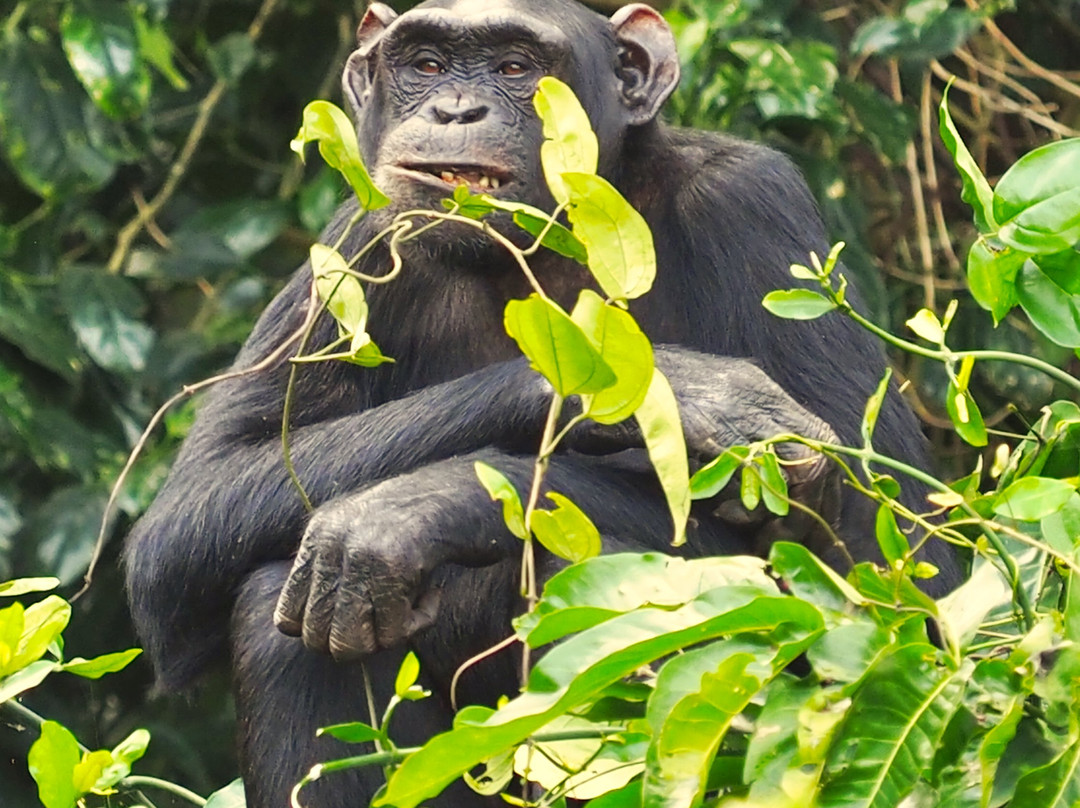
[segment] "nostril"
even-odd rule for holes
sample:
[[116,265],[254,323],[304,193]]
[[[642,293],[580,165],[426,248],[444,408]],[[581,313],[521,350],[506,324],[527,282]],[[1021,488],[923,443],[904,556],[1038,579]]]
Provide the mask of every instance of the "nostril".
[[460,117],[461,123],[466,124],[475,123],[480,121],[487,115],[488,109],[486,106],[480,106],[464,111]]

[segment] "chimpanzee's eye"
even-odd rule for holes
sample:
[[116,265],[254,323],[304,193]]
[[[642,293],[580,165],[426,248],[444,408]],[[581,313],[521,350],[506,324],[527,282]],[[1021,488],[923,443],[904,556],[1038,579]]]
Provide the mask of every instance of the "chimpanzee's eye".
[[446,66],[434,58],[423,58],[414,63],[414,67],[417,71],[426,75],[434,75],[446,72]]
[[527,65],[520,61],[508,60],[499,65],[498,72],[502,75],[510,77],[516,77],[524,75],[529,69]]

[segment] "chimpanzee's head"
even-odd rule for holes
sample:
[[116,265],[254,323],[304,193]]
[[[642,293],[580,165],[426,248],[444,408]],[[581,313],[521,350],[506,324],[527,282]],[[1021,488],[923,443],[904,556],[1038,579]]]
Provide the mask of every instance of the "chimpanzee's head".
[[552,206],[539,159],[543,128],[531,102],[539,79],[549,74],[573,88],[588,113],[600,145],[601,173],[617,182],[623,143],[630,128],[650,125],[680,77],[672,32],[658,12],[640,3],[624,7],[609,20],[570,0],[430,0],[399,16],[385,4],[372,3],[358,29],[358,48],[349,58],[343,78],[344,90],[356,120],[361,150],[378,185],[393,199],[391,211],[434,206],[464,180],[475,194],[483,192],[548,208]]

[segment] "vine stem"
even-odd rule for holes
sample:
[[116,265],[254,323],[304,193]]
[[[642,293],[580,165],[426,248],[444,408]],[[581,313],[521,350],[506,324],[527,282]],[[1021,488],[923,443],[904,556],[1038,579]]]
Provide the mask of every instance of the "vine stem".
[[197,806],[205,806],[208,800],[194,792],[172,782],[153,777],[142,775],[130,775],[121,781],[124,786],[145,786],[176,795]]
[[850,317],[862,326],[890,344],[905,351],[934,360],[950,363],[969,357],[979,360],[1005,361],[1034,368],[1061,382],[1080,394],[1080,380],[1066,372],[1038,358],[1004,351],[988,350],[969,350],[955,351],[947,349],[930,349],[896,336],[862,316],[846,302],[842,302],[837,304],[845,315]]
[[[779,436],[776,440],[790,440],[797,439],[820,452],[851,456],[868,463],[874,463],[903,473],[942,493],[955,494],[948,486],[931,475],[915,467],[867,448],[857,448],[806,439],[799,436]],[[967,502],[957,503],[969,516],[976,520],[980,530],[997,553],[1004,567],[1016,603],[1020,610],[1025,627],[1028,631],[1034,626],[1036,618],[1028,595],[1021,585],[1019,572],[1014,560],[998,535]]]

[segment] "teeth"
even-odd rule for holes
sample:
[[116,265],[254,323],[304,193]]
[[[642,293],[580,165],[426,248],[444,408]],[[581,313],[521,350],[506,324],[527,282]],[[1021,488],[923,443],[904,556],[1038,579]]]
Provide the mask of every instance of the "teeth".
[[490,179],[486,176],[481,176],[477,183],[479,187],[486,189],[490,188]]
[[446,170],[447,171],[442,171],[440,176],[443,181],[450,183],[454,181],[455,177],[452,171]]
[[492,177],[490,180],[490,187],[493,189],[497,189],[501,186],[501,182],[498,178]]

